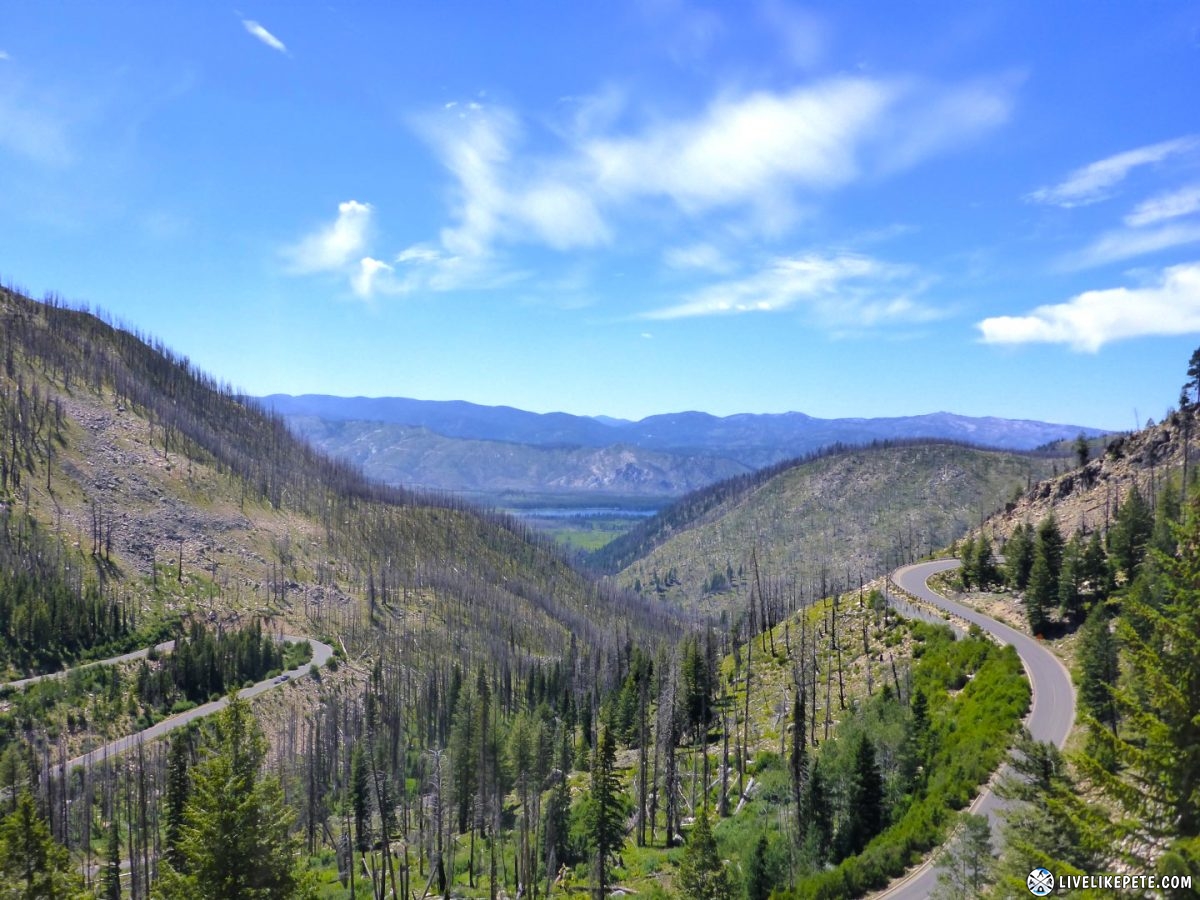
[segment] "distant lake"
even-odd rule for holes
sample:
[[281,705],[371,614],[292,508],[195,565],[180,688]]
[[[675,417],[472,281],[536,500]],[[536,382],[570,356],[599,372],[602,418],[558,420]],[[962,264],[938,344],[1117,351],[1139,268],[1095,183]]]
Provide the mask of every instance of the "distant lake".
[[533,508],[507,509],[506,512],[519,518],[527,519],[534,518],[562,519],[575,518],[627,518],[632,519],[647,518],[654,515],[658,510],[648,509],[611,507],[535,507]]

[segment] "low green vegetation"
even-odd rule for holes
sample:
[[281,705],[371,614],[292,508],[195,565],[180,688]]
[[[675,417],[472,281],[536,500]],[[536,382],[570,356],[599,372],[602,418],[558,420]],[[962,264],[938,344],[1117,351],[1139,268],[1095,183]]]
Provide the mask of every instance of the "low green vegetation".
[[186,633],[179,633],[172,653],[151,652],[147,658],[110,665],[89,665],[72,670],[61,677],[47,679],[22,687],[4,688],[0,695],[0,753],[13,751],[30,739],[46,744],[65,746],[81,752],[97,739],[109,740],[146,728],[170,714],[181,712],[247,684],[262,680],[288,668],[296,668],[311,659],[312,651],[308,641],[282,644],[263,633],[258,623],[235,631],[210,632],[194,622]]
[[[2,699],[0,871],[25,847],[37,874],[105,897],[546,897],[629,888],[646,898],[848,898],[880,886],[946,838],[963,807],[1004,758],[1030,697],[1016,654],[972,633],[956,641],[947,628],[901,621],[857,571],[937,548],[943,534],[979,521],[985,495],[949,485],[1000,472],[985,490],[1010,492],[1031,477],[1022,459],[942,445],[909,445],[840,453],[754,484],[717,518],[679,532],[706,540],[671,558],[661,541],[630,593],[585,580],[549,542],[513,518],[378,485],[298,444],[279,421],[170,356],[87,315],[0,296],[4,330],[0,416],[15,432],[0,447],[0,502],[17,545],[3,573],[23,592],[11,609],[11,667],[68,664],[175,612],[188,626],[176,654],[83,671]],[[1076,630],[1082,706],[1088,717],[1087,747],[1071,757],[1019,739],[1017,762],[1028,780],[1005,787],[1016,802],[1003,860],[986,871],[958,865],[962,885],[993,877],[1003,895],[1037,848],[1049,868],[1067,873],[1120,866],[1180,875],[1197,868],[1200,527],[1162,492],[1143,504],[1127,491],[1106,535],[1064,538],[1049,518],[997,548],[977,539],[965,552],[964,583],[990,586],[1008,578],[1046,638]],[[255,711],[237,700],[216,720],[61,776],[56,765],[107,727],[125,731],[307,660],[306,649],[280,647],[255,620],[260,609],[294,633],[326,633],[340,655],[300,690],[275,691]],[[36,529],[45,529],[52,566],[20,570]],[[717,615],[687,617],[665,603],[696,589]],[[814,526],[794,545],[779,538],[795,507]],[[94,471],[88,459],[120,451],[123,470]],[[48,521],[86,522],[94,509],[92,541]],[[800,500],[785,487],[822,471]],[[50,628],[45,651],[30,643],[31,630]],[[939,518],[914,500],[919,494],[945,506]],[[248,629],[220,631],[238,613]]]
[[[16,678],[60,670],[82,660],[109,657],[156,642],[170,629],[171,621],[152,615],[142,622],[138,605],[130,603],[102,577],[85,578],[81,555],[69,554],[58,536],[45,532],[33,517],[6,504],[0,486],[0,670],[6,669]],[[102,550],[94,565],[103,577],[106,564]]]

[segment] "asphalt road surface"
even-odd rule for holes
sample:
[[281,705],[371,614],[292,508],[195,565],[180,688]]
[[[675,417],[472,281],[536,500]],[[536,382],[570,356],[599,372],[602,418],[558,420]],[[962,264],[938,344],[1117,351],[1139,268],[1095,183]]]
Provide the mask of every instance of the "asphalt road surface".
[[[143,742],[149,742],[191,722],[216,712],[228,705],[228,698],[221,698],[167,718],[144,730],[115,740],[68,761],[65,765],[67,771],[86,765],[93,765],[113,756],[119,755]],[[282,640],[293,642],[308,641],[313,650],[312,660],[279,676],[261,681],[238,692],[239,697],[250,698],[295,679],[308,676],[310,665],[322,667],[333,654],[333,648],[329,645],[311,638],[283,635]],[[146,656],[147,651],[143,650],[89,665],[113,663]],[[64,672],[10,683],[14,687],[49,677],[64,677]],[[64,767],[53,766],[50,773],[58,776]],[[162,649],[173,648],[173,642],[157,645]]]
[[[72,672],[100,665],[113,665],[145,657],[149,654],[149,648],[144,648],[139,650],[102,660],[93,661],[59,671],[30,677],[0,684],[0,688],[12,688],[21,689],[33,684],[43,681],[64,678]],[[154,649],[162,653],[170,653],[174,648],[174,640],[169,640],[156,645]]]
[[[1032,705],[1025,724],[1036,740],[1051,742],[1061,749],[1075,720],[1075,692],[1068,672],[1056,656],[1039,641],[970,608],[946,599],[928,587],[927,579],[937,573],[955,568],[960,564],[956,558],[906,566],[893,573],[892,580],[897,586],[923,601],[949,612],[980,627],[1017,650],[1032,686]],[[937,873],[931,858],[874,896],[891,900],[916,900],[929,897],[937,886]],[[995,835],[998,821],[997,813],[1005,804],[987,785],[970,806],[970,812],[989,816]]]

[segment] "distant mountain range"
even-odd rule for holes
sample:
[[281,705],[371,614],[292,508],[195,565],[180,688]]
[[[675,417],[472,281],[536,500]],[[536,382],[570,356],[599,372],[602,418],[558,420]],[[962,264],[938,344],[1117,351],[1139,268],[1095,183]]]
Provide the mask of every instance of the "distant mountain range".
[[1082,433],[1092,437],[1103,432],[1086,426],[986,417],[969,417],[943,412],[907,417],[819,419],[802,413],[714,415],[693,411],[651,416],[637,421],[556,413],[540,414],[504,406],[492,407],[457,401],[274,394],[261,399],[318,448],[360,464],[369,475],[389,483],[495,495],[505,492],[621,497],[674,497],[718,480],[837,444],[854,445],[918,438],[950,439],[1000,449],[1029,450]]

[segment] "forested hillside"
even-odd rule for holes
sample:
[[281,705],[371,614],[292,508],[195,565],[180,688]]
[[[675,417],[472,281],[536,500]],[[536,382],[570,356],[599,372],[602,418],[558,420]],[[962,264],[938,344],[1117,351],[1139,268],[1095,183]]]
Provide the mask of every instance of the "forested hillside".
[[[664,635],[678,636],[682,621],[663,604],[594,585],[576,573],[549,543],[507,517],[475,511],[450,498],[373,484],[350,465],[328,459],[293,437],[282,421],[156,344],[54,300],[41,305],[9,289],[0,293],[0,422],[0,541],[3,655],[12,679],[153,643],[191,623],[191,643],[205,641],[196,624],[231,632],[245,623],[324,636],[371,671],[378,698],[387,698],[396,765],[412,732],[444,745],[463,675],[492,686],[509,712],[520,696],[544,698],[556,709],[587,707],[617,682],[632,642],[651,650]],[[116,775],[95,776],[104,798],[74,805],[78,819],[65,818],[65,795],[47,779],[48,765],[131,728],[145,727],[180,705],[232,684],[212,674],[188,675],[181,689],[161,687],[182,674],[183,659],[170,658],[94,672],[86,683],[117,706],[79,706],[86,684],[78,679],[36,687],[38,707],[23,701],[0,747],[11,759],[9,784],[19,786],[22,767],[31,773],[56,837],[81,851],[91,839],[90,802],[111,806]],[[322,778],[322,797],[340,783],[337,747],[350,747],[371,723],[346,689],[357,677],[351,671],[315,692],[308,688],[291,705],[310,722],[288,739],[311,751],[286,757],[309,779]],[[142,820],[123,823],[140,831],[122,840],[152,841],[140,862],[133,858],[133,896],[144,896],[155,871],[157,841]],[[157,750],[139,764],[141,779],[162,777]],[[233,686],[273,668],[269,663],[238,670]],[[337,715],[337,730],[321,732],[321,715]],[[307,828],[316,841],[317,811],[310,808]]]
[[[478,513],[447,497],[409,492],[372,483],[350,465],[324,457],[293,437],[282,422],[158,346],[78,310],[36,304],[7,291],[3,296],[5,385],[0,401],[8,437],[0,459],[0,486],[13,522],[39,521],[80,548],[95,576],[95,590],[147,605],[146,595],[130,578],[148,576],[157,588],[161,568],[173,564],[176,585],[206,580],[210,601],[229,611],[262,612],[325,629],[351,644],[376,641],[381,633],[422,634],[418,644],[432,658],[449,646],[466,655],[485,649],[488,659],[564,652],[572,634],[594,652],[616,646],[619,622],[651,634],[664,620],[663,608],[635,598],[603,594],[575,574],[553,549],[508,517]],[[135,620],[145,611],[135,605],[126,615]],[[76,570],[76,591],[87,591]]]
[[990,842],[961,843],[956,852],[976,872],[969,895],[1023,897],[1029,867],[1042,865],[1057,876],[1104,872],[1129,873],[1145,880],[1131,886],[1141,896],[1194,897],[1200,882],[1200,733],[1200,655],[1197,638],[1200,633],[1200,490],[1193,456],[1200,354],[1196,355],[1178,408],[1161,422],[1111,440],[1098,458],[1084,442],[1076,444],[1076,467],[1030,491],[970,535],[956,548],[964,564],[951,585],[980,610],[1044,638],[1071,666],[1078,693],[1081,733],[1064,751],[1026,739],[1019,743],[1014,774],[1000,784],[1011,801],[993,863],[985,851]]
[[846,588],[880,575],[889,568],[946,546],[999,507],[1070,461],[1061,458],[981,449],[952,443],[916,442],[858,448],[836,447],[810,458],[783,463],[750,476],[732,479],[689,495],[589,556],[588,564],[616,576],[617,583],[644,594],[658,594],[686,606],[717,610],[728,607],[745,586],[752,553],[770,571],[786,571],[798,591],[821,597],[838,585]]
[[[167,351],[85,312],[3,293],[3,371],[0,395],[4,661],[12,679],[176,637],[175,648],[8,690],[0,719],[0,777],[9,814],[0,825],[0,872],[17,881],[31,847],[43,861],[29,875],[71,897],[87,886],[102,898],[225,896],[552,896],[624,883],[649,896],[757,896],[791,884],[819,886],[835,870],[842,895],[881,883],[941,838],[955,809],[992,768],[1028,696],[1011,654],[896,618],[876,591],[804,595],[792,588],[790,566],[751,552],[735,623],[714,629],[688,619],[657,596],[595,585],[573,570],[554,548],[507,517],[480,513],[450,499],[379,486],[291,437],[283,422]],[[96,746],[188,714],[197,704],[255,681],[277,688],[193,725],[86,766],[74,761]],[[338,649],[326,667],[304,670],[307,644],[277,648],[270,636],[284,630],[324,638]],[[984,748],[969,771],[948,765],[965,740]],[[966,715],[980,724],[966,731],[949,726]],[[280,669],[305,673],[288,683]]]
[[[1016,656],[982,640],[900,620],[861,578],[942,547],[964,532],[962,582],[1074,653],[1090,729],[1085,748],[1062,762],[1050,749],[1021,745],[1028,766],[1049,758],[1044,796],[1077,798],[1052,807],[1016,782],[1008,850],[988,876],[1004,891],[1034,851],[1063,871],[1121,865],[1124,855],[1160,872],[1193,871],[1188,792],[1191,657],[1169,637],[1194,607],[1180,486],[1194,407],[1141,434],[1116,438],[1098,460],[1082,442],[1067,460],[933,442],[840,449],[696,493],[606,552],[630,590],[593,584],[553,547],[506,516],[478,512],[449,497],[384,487],[306,447],[275,417],[161,348],[85,312],[4,293],[0,468],[0,645],[10,681],[176,638],[174,649],[9,690],[0,713],[0,776],[9,815],[0,825],[0,872],[20,880],[19,855],[41,846],[41,875],[68,896],[168,898],[262,890],[264,896],[550,896],[622,885],[654,897],[854,896],[885,883],[948,835],[958,810],[998,764],[1029,698]],[[71,760],[255,681],[277,689],[133,751],[81,767]],[[284,631],[321,637],[339,649],[327,667],[305,671],[307,645],[279,647],[271,637]],[[1038,815],[1080,836],[1068,846],[1028,825]],[[718,629],[678,612],[680,602],[728,614]],[[1120,811],[1127,845],[1115,846],[1098,824]],[[1136,804],[1126,787],[1154,781],[1153,808]],[[283,669],[307,674],[288,684]]]

